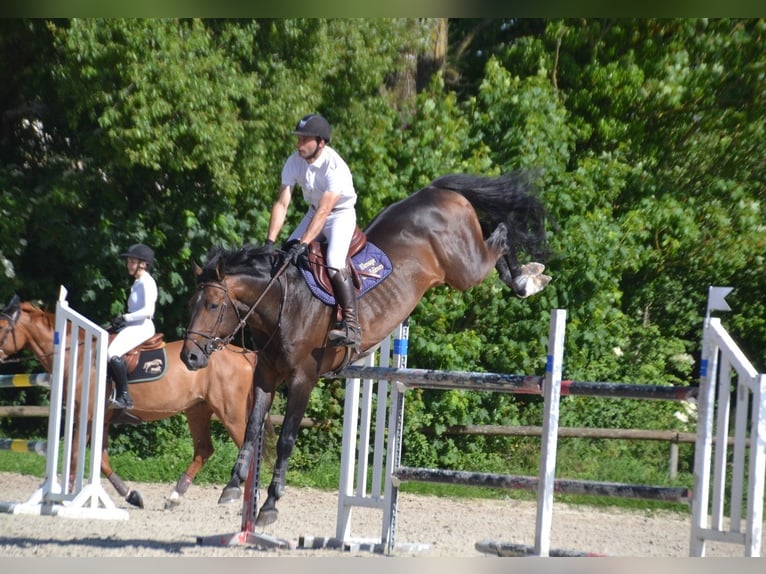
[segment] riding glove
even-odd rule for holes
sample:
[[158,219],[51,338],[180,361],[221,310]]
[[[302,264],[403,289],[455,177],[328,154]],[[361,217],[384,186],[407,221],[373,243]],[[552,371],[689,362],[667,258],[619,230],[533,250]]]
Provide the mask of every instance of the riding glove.
[[291,246],[286,253],[286,259],[290,260],[293,264],[297,265],[300,258],[306,254],[308,247],[307,243],[298,242]]
[[119,315],[113,319],[110,323],[106,330],[111,333],[116,333],[120,331],[125,325],[126,321],[123,315]]

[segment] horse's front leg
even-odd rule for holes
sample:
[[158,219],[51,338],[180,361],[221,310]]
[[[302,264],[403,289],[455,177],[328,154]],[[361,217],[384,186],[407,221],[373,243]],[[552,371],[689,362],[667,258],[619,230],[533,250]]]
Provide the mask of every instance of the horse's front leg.
[[247,423],[244,441],[240,449],[237,460],[232,468],[230,480],[224,488],[218,502],[222,504],[239,501],[242,495],[241,485],[246,481],[249,472],[250,462],[256,445],[259,441],[265,419],[273,399],[273,394],[267,393],[257,386],[254,390],[254,404]]
[[275,462],[272,480],[268,488],[266,500],[259,511],[255,524],[260,527],[264,527],[275,522],[278,518],[277,501],[284,495],[286,476],[289,458],[293,450],[302,419],[308,405],[308,401],[311,390],[311,385],[293,386],[288,393],[285,416],[277,444],[277,457]]

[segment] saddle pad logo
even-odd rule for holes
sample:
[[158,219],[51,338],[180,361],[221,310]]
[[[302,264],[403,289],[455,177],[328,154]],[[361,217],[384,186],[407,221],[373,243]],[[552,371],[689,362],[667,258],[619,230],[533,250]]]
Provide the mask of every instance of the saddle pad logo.
[[167,369],[167,356],[164,347],[159,349],[143,350],[140,355],[137,366],[128,376],[128,383],[134,383],[152,381],[163,377]]

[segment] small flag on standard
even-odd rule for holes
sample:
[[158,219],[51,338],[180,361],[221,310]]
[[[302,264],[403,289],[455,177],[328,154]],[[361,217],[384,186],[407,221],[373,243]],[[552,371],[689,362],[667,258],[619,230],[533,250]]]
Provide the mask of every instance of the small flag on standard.
[[710,286],[709,289],[707,315],[709,315],[711,311],[729,311],[732,310],[724,298],[734,289],[731,287],[726,287]]

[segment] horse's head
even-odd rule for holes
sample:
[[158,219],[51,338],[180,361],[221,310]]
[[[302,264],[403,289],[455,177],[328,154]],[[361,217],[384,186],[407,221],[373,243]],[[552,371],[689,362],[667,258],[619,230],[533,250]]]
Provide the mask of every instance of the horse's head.
[[19,296],[14,294],[9,303],[0,313],[0,363],[4,362],[8,356],[15,354],[20,350],[20,346],[16,342],[14,330],[17,322],[21,313],[20,303],[21,304]]
[[214,351],[222,349],[231,339],[238,329],[240,319],[235,305],[230,296],[226,278],[219,265],[212,268],[215,272],[211,277],[209,268],[203,269],[194,263],[194,272],[197,279],[197,290],[189,301],[190,313],[190,321],[184,336],[184,343],[181,353],[181,359],[189,370],[196,370],[207,366],[208,358]]

